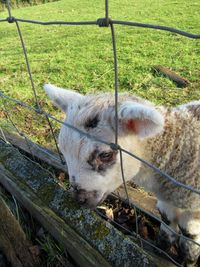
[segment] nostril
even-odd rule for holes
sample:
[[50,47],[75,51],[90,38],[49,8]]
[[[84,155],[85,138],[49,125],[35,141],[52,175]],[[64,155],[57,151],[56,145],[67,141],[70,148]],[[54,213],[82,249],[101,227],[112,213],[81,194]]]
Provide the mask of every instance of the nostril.
[[73,174],[71,177],[72,182],[74,183],[76,178]]
[[87,200],[85,199],[87,198],[78,198],[78,200],[77,200],[80,205],[81,205],[85,204]]

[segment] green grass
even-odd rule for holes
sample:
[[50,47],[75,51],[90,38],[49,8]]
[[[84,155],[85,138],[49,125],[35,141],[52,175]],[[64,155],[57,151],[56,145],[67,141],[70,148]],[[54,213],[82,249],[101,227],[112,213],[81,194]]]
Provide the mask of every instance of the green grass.
[[[158,104],[175,105],[200,98],[200,41],[187,38],[166,32],[125,26],[115,26],[116,33],[119,73],[119,91],[125,91],[142,96]],[[110,28],[100,28],[96,26],[43,26],[20,23],[25,42],[33,76],[40,102],[46,110],[50,110],[55,116],[60,117],[58,111],[50,105],[42,89],[42,85],[49,82],[63,87],[75,89],[82,93],[113,90],[113,57]],[[200,4],[198,0],[190,2],[185,0],[180,1],[170,0],[149,1],[130,0],[118,1],[110,0],[110,16],[114,19],[166,25],[195,33],[199,33],[200,18],[199,14]],[[35,104],[20,43],[15,24],[0,23],[0,87],[2,91],[11,96],[30,104]],[[13,11],[13,16],[20,18],[46,21],[51,20],[80,21],[97,19],[104,16],[104,0],[99,1],[95,0],[91,1],[87,0],[60,0],[62,1],[18,9]],[[189,80],[192,84],[184,89],[179,88],[167,78],[156,75],[152,72],[152,66],[159,64],[168,67]],[[19,115],[13,119],[26,131],[23,118],[19,119]],[[32,114],[28,124],[38,124],[32,122]],[[5,18],[7,14],[3,12],[0,17]],[[38,142],[44,137],[38,137]]]
[[[10,6],[13,8],[17,8],[25,6],[31,6],[45,3],[49,2],[58,1],[56,0],[9,0]],[[6,10],[6,0],[2,0],[0,3],[0,12]]]

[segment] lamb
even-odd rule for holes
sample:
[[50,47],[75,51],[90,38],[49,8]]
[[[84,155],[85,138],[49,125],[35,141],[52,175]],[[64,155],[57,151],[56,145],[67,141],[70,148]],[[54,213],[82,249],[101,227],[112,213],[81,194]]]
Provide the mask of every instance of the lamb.
[[[125,93],[119,94],[118,113],[118,142],[121,147],[148,161],[177,180],[200,191],[200,170],[199,151],[200,139],[200,101],[196,101],[174,108],[157,107],[145,100]],[[62,125],[59,137],[59,147],[67,162],[71,186],[76,200],[81,204],[93,208],[105,199],[107,195],[122,184],[119,154],[117,150],[113,149],[107,145]],[[176,231],[200,244],[200,196],[174,184],[134,158],[124,153],[123,158],[125,181],[132,181],[157,195],[157,206],[164,222]],[[76,92],[60,88],[47,84],[44,89],[55,104],[67,114],[66,122],[84,132],[112,144],[115,139],[115,106],[113,94],[107,93],[84,96]],[[179,238],[163,224],[161,224],[158,244],[168,250],[173,242],[179,242],[179,247],[185,262],[185,266],[194,266],[200,254],[200,246],[182,237]]]

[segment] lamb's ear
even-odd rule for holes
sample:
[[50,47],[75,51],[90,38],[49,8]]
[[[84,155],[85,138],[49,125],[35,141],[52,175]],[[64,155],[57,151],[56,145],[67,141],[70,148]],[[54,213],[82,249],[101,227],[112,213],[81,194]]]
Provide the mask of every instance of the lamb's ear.
[[155,107],[144,104],[127,101],[122,104],[119,108],[119,133],[124,134],[135,134],[139,136],[140,137],[148,137],[153,136],[159,133],[163,130],[164,123],[164,119],[162,115],[159,111],[155,109]]
[[80,98],[84,97],[84,96],[80,94],[73,91],[60,88],[50,84],[45,84],[44,87],[44,89],[51,99],[56,106],[60,108],[65,112],[67,111],[68,104],[76,101],[80,100]]

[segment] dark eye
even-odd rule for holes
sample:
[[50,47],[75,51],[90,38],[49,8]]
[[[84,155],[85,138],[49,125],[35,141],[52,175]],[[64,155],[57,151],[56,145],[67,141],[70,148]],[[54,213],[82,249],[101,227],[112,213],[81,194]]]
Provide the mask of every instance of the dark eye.
[[97,127],[99,120],[98,116],[93,117],[95,118],[89,119],[87,120],[85,124],[85,127],[88,128],[93,128]]
[[98,157],[99,157],[99,159],[103,162],[110,162],[113,158],[113,152],[111,151],[109,152],[104,152],[100,153]]

